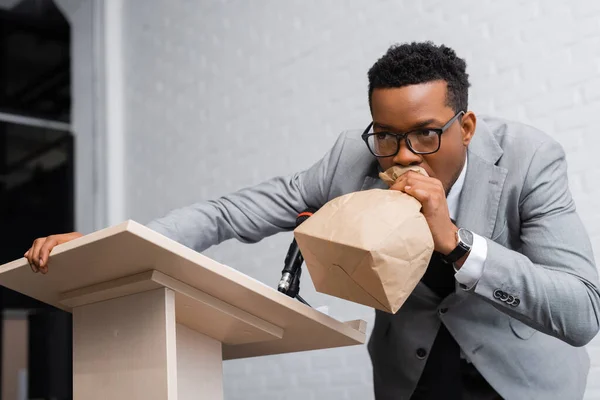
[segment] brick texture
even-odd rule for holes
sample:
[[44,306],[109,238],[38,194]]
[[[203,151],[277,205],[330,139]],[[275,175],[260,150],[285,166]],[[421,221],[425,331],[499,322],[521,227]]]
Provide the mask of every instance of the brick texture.
[[[125,175],[127,217],[144,223],[174,207],[212,198],[272,177],[308,167],[326,151],[341,130],[364,127],[369,120],[366,71],[391,43],[427,39],[453,46],[467,61],[472,84],[470,108],[480,114],[493,114],[535,125],[559,140],[567,150],[571,187],[580,213],[591,236],[597,255],[600,248],[600,211],[598,207],[600,170],[595,157],[600,141],[597,118],[600,111],[600,1],[596,0],[481,0],[365,1],[271,0],[191,1],[124,0],[122,11],[125,123],[127,157]],[[225,364],[225,399],[372,399],[371,369],[365,346],[350,348],[229,362]],[[291,234],[280,234],[249,246],[232,241],[208,250],[206,254],[270,285],[276,284]],[[315,306],[328,305],[332,315],[340,319],[366,318],[372,327],[373,310],[316,293],[306,273],[301,287],[305,298]],[[586,399],[600,399],[600,339],[588,345],[593,362]]]

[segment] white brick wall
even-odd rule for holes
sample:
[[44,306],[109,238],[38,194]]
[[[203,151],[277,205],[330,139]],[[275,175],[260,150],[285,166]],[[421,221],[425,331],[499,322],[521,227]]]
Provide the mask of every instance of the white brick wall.
[[[208,1],[127,0],[122,2],[124,108],[127,157],[125,168],[126,215],[143,223],[175,207],[221,195],[271,177],[307,167],[325,152],[342,129],[364,127],[369,119],[366,94],[366,70],[393,42],[430,39],[450,45],[467,59],[472,85],[470,108],[479,113],[491,113],[537,125],[558,139],[567,149],[573,195],[598,253],[600,249],[600,211],[598,207],[600,169],[594,156],[600,141],[600,0],[505,0],[339,1],[304,0]],[[226,399],[372,399],[371,371],[365,347],[350,348],[231,362],[225,365]],[[276,282],[291,235],[284,233],[251,246],[230,242],[209,250],[207,254],[273,286]],[[372,310],[315,293],[309,279],[304,279],[302,292],[313,305],[329,305],[332,314],[340,319],[365,318],[372,322]],[[600,399],[600,340],[589,346],[593,362],[587,399]]]

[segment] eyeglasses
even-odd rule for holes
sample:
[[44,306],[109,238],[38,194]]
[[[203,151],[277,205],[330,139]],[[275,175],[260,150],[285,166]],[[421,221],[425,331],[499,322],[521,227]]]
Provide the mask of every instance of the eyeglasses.
[[377,157],[391,157],[396,155],[400,148],[401,141],[405,140],[406,144],[410,151],[416,154],[431,154],[437,152],[441,145],[441,135],[460,117],[465,114],[463,110],[454,115],[442,128],[424,128],[418,129],[401,134],[388,132],[372,132],[373,121],[370,123],[361,136],[367,145],[372,154]]

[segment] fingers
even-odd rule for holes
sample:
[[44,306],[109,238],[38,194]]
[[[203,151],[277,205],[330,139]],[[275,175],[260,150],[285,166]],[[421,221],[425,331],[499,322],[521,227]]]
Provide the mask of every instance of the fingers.
[[46,239],[44,238],[39,238],[35,240],[34,241],[31,248],[24,255],[28,262],[33,272],[39,272],[39,264],[38,266],[39,261],[35,261],[36,248],[40,248],[43,243],[42,242]]
[[434,179],[430,178],[426,178],[424,181],[419,178],[407,177],[400,177],[396,182],[390,189],[395,190],[406,192],[406,188],[418,188],[424,190],[430,191],[434,194],[443,193],[443,188],[441,184]]
[[36,268],[32,262],[32,258],[31,256],[33,249],[33,245],[24,255],[24,256],[27,260],[33,272],[38,272],[37,268]]
[[39,238],[34,241],[34,243],[32,248],[31,257],[31,262],[35,268],[37,273],[40,269],[41,264],[40,255],[40,251],[42,247],[46,240],[46,238]]
[[439,180],[434,178],[425,176],[419,173],[413,171],[409,171],[399,177],[394,185],[398,185],[398,187],[410,186],[414,186],[418,183],[425,183],[432,184],[434,188],[444,190],[443,185]]
[[33,272],[37,272],[48,273],[48,265],[49,257],[54,247],[58,245],[78,238],[84,235],[76,231],[70,233],[53,235],[43,238],[39,238],[34,241],[32,247],[25,252],[24,256],[27,260]]
[[427,187],[424,185],[418,185],[416,186],[405,186],[403,191],[417,199],[422,205],[430,204],[434,196],[432,193],[435,188],[430,187],[432,186]]
[[414,173],[409,172],[400,177],[390,189],[401,191],[410,195],[419,201],[424,207],[423,212],[429,214],[437,211],[438,208],[444,203],[445,197],[443,186],[439,180]]
[[41,247],[39,255],[40,263],[40,269],[42,273],[46,273],[48,269],[48,265],[47,264],[50,253],[54,247],[58,244],[58,239],[54,236],[49,236],[45,241]]

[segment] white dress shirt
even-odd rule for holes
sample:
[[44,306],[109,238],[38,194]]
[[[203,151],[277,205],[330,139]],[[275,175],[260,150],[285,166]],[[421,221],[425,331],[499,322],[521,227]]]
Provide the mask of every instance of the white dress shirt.
[[[487,257],[487,243],[485,239],[477,234],[473,233],[473,245],[469,254],[461,268],[456,271],[455,278],[464,290],[470,290],[475,286],[483,274],[484,264]],[[447,202],[451,219],[456,220],[458,209],[460,194],[464,184],[468,161],[467,157],[463,168],[459,177],[451,189],[447,196]]]

